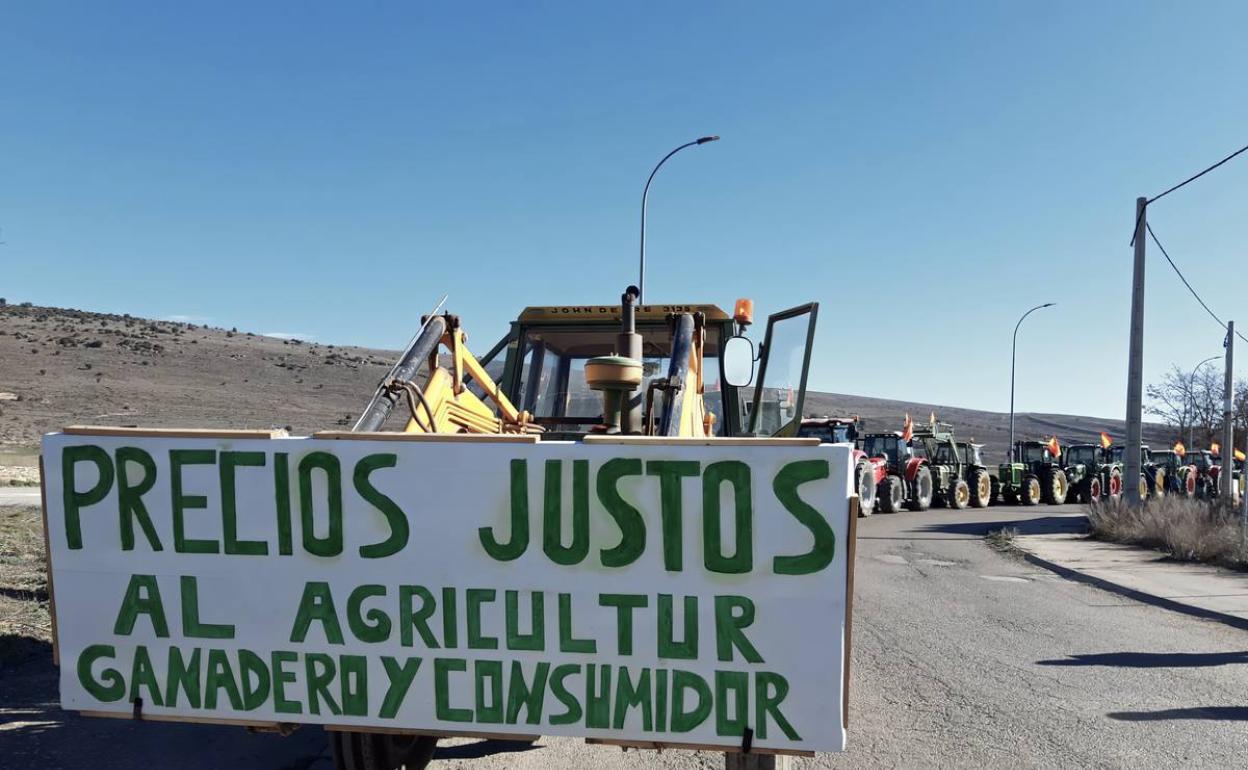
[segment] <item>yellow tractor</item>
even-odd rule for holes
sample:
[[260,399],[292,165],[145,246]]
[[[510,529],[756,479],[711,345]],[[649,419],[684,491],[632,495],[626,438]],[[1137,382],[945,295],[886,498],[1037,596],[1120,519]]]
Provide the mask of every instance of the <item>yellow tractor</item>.
[[[385,430],[396,405],[407,404],[404,431],[418,433],[531,433],[546,439],[575,440],[592,433],[683,437],[709,440],[745,436],[798,436],[818,308],[813,302],[769,316],[763,341],[757,347],[744,333],[752,322],[753,302],[738,299],[731,315],[711,304],[638,305],[639,291],[630,285],[618,305],[526,307],[507,335],[479,359],[469,352],[458,317],[444,313],[425,317],[417,335],[382,382],[352,430],[368,432]],[[365,732],[330,731],[331,749],[340,770],[385,770],[423,767],[431,760],[438,738]]]

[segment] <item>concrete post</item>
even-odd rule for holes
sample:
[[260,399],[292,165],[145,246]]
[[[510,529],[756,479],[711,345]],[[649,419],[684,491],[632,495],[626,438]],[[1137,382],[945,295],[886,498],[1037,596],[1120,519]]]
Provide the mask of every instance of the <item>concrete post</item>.
[[1228,321],[1226,342],[1223,405],[1223,436],[1221,453],[1222,461],[1222,471],[1220,481],[1220,494],[1228,501],[1233,499],[1234,438],[1233,409],[1233,358],[1235,334],[1234,329],[1234,321]]
[[1142,386],[1145,262],[1146,215],[1147,198],[1139,197],[1136,203],[1136,227],[1134,245],[1134,262],[1130,326],[1126,420],[1126,435],[1124,451],[1124,491],[1128,505],[1137,506],[1141,505],[1139,482],[1141,472]]

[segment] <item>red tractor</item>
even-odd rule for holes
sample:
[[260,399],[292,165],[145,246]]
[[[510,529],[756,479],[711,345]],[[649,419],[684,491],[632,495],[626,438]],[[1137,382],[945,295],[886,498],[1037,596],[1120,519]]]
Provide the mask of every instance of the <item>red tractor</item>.
[[931,507],[934,491],[933,478],[928,458],[917,455],[909,439],[899,432],[867,434],[862,440],[862,450],[871,466],[873,478],[876,482],[876,503],[882,512],[897,512],[905,505],[912,510],[923,511]]
[[854,475],[855,491],[859,498],[859,517],[870,516],[875,510],[877,499],[877,485],[885,474],[867,456],[860,447],[859,416],[853,415],[845,417],[836,417],[828,416],[803,418],[798,431],[798,436],[819,438],[823,443],[846,443],[853,444]]

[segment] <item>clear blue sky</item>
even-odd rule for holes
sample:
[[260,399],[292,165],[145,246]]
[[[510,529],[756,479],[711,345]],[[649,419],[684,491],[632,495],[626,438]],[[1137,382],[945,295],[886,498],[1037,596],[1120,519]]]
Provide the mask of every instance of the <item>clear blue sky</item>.
[[[313,336],[320,341],[396,347],[407,341],[420,315],[445,291],[480,349],[490,345],[525,304],[611,302],[635,276],[639,191],[651,166],[672,146],[709,132],[724,141],[684,152],[666,166],[652,188],[647,295],[652,301],[731,301],[752,295],[761,314],[813,299],[822,302],[813,388],[1000,410],[1008,408],[1010,331],[1022,310],[1048,300],[1060,305],[1031,316],[1020,336],[1018,409],[1122,417],[1134,197],[1158,192],[1248,141],[1248,5],[1241,3],[626,3],[332,4],[324,3],[10,3],[0,11],[0,294],[11,300],[165,317],[190,316],[221,326]],[[1157,204],[1150,215],[1160,237],[1216,311],[1247,323],[1244,271],[1247,156]],[[1154,252],[1149,257],[1147,376],[1221,352],[1221,335]]]

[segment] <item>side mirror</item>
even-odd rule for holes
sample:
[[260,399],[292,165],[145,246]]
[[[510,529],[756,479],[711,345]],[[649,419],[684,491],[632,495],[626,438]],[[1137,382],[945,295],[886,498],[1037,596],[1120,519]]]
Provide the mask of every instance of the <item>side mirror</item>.
[[722,354],[723,377],[726,384],[735,387],[741,387],[748,386],[753,380],[755,355],[753,343],[746,337],[738,335],[730,337],[723,343]]

